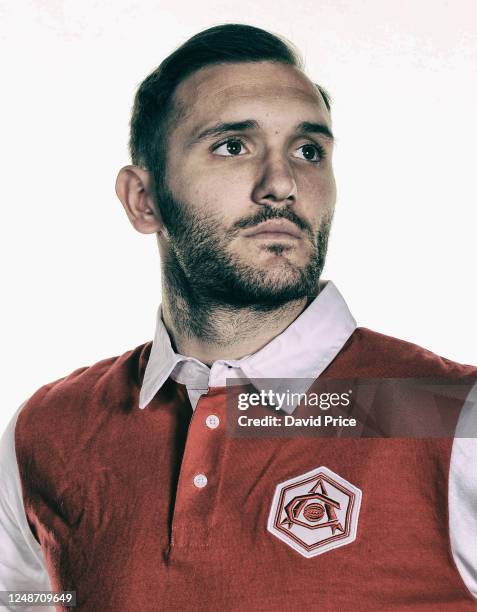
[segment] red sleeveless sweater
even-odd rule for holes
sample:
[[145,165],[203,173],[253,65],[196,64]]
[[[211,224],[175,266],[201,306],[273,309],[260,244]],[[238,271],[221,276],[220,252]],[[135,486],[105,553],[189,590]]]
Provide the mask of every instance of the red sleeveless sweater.
[[[315,439],[311,438],[261,439],[232,438],[225,432],[225,388],[211,388],[192,412],[185,387],[168,379],[146,410],[138,409],[139,392],[152,343],[147,343],[121,356],[102,361],[39,389],[20,412],[15,435],[24,506],[31,529],[43,550],[53,590],[76,590],[78,610],[96,612],[168,611],[383,610],[471,610],[477,607],[454,565],[449,542],[448,513],[448,476],[452,439]],[[351,543],[308,559],[266,530],[276,485],[323,465],[362,490],[362,497],[356,539]],[[320,378],[445,377],[467,380],[470,388],[477,378],[477,369],[450,362],[414,345],[359,327]],[[200,489],[192,482],[198,473],[207,474],[208,484]],[[212,414],[219,416],[220,426],[211,430],[204,421]]]

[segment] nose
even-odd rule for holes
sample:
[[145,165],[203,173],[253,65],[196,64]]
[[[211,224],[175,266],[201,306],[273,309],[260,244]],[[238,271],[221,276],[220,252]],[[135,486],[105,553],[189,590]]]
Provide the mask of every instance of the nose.
[[263,205],[278,204],[284,203],[291,204],[295,202],[297,197],[297,188],[295,178],[287,160],[277,156],[264,160],[254,187],[252,195],[252,199],[255,203]]

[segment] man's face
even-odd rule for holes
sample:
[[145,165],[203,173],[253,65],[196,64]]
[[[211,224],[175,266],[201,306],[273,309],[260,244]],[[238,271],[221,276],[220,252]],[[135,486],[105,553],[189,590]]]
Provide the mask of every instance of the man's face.
[[336,190],[331,161],[332,145],[330,118],[322,97],[311,82],[296,68],[280,63],[260,62],[218,65],[207,67],[190,76],[176,90],[174,100],[184,110],[168,136],[166,176],[157,182],[157,198],[171,238],[165,264],[182,273],[194,293],[234,305],[269,306],[316,294],[317,283],[324,264],[328,235],[336,197]]

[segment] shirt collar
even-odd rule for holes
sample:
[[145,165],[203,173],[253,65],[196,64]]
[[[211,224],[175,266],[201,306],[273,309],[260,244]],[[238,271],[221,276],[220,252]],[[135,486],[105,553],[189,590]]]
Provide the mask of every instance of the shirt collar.
[[[241,368],[246,378],[253,382],[254,379],[316,379],[334,359],[356,328],[356,322],[350,312],[344,299],[332,281],[321,281],[319,294],[311,303],[285,330],[257,352],[238,360],[230,361]],[[160,305],[157,312],[156,330],[140,393],[139,408],[144,408],[148,405],[179,363],[187,361],[192,362],[203,368],[207,367],[197,359],[178,354],[173,350],[169,336],[162,320],[162,310]]]

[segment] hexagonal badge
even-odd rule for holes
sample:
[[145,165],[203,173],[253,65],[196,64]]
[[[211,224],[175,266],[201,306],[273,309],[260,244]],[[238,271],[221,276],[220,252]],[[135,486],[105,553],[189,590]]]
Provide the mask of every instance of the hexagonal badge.
[[278,484],[276,488],[268,520],[268,531],[307,558],[313,557],[333,549],[353,542],[356,537],[362,491],[326,467],[322,466],[306,473]]

